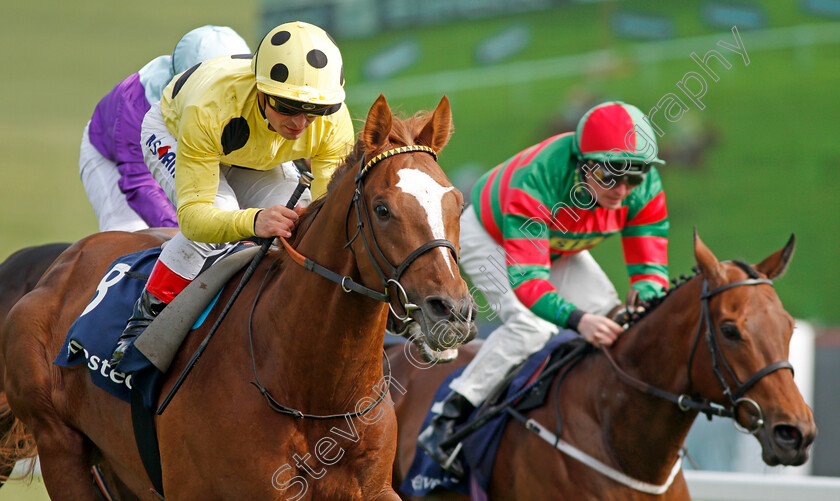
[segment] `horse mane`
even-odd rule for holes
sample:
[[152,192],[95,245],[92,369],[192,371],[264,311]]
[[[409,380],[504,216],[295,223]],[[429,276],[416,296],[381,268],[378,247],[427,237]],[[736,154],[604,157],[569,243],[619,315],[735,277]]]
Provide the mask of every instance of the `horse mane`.
[[[665,290],[663,295],[653,297],[640,302],[640,306],[644,308],[643,312],[633,314],[628,323],[628,327],[634,325],[661,304],[677,289],[692,279],[701,275],[700,271],[697,266],[693,266],[691,275],[686,275],[682,274],[677,278],[672,278],[670,282],[672,286]],[[734,260],[730,261],[735,264],[740,268],[751,278],[760,278],[759,274],[752,266],[741,260]]]
[[350,151],[335,170],[328,184],[326,194],[312,202],[302,214],[292,242],[294,248],[306,232],[330,195],[340,183],[349,171],[366,158],[372,158],[379,153],[397,146],[404,146],[417,144],[415,140],[425,124],[432,111],[419,111],[409,118],[403,119],[395,114],[392,115],[392,124],[388,139],[379,151],[367,151],[360,131],[354,145]]

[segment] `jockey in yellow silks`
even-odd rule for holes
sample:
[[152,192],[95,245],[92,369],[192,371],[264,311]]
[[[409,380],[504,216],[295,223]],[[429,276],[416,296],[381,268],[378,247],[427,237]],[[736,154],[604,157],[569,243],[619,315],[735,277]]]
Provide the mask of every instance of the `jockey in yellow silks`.
[[321,28],[302,22],[289,22],[276,27],[264,37],[255,53],[212,58],[176,76],[164,90],[160,103],[154,103],[144,119],[140,138],[147,166],[176,208],[180,232],[165,244],[110,362],[115,366],[133,341],[169,302],[194,279],[205,266],[230,248],[233,242],[248,237],[290,237],[298,215],[284,206],[297,184],[299,173],[287,161],[309,157],[314,178],[311,188],[311,198],[322,196],[334,169],[349,151],[355,137],[345,99],[342,55],[331,37]]

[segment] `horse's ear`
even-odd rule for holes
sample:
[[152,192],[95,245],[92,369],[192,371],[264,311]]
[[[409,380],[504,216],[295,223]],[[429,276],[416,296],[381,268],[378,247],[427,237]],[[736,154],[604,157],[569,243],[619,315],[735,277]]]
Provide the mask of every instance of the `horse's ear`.
[[757,271],[764,273],[770,279],[780,277],[786,270],[794,252],[795,238],[794,234],[791,234],[790,238],[785,246],[765,259],[755,267]]
[[694,229],[694,248],[696,261],[701,272],[708,282],[710,288],[715,288],[725,283],[725,275],[723,267],[715,256],[707,246],[702,241],[699,237],[696,227]]
[[428,146],[438,153],[448,142],[452,133],[452,121],[451,110],[448,98],[444,95],[440,102],[418,135],[416,139],[417,144]]
[[369,111],[362,134],[362,139],[367,151],[373,151],[379,148],[386,142],[391,131],[392,123],[392,114],[384,96],[381,93]]

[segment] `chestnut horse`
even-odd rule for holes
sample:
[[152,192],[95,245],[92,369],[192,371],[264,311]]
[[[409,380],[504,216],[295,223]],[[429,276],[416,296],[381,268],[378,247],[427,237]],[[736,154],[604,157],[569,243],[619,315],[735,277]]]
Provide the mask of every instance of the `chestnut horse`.
[[[461,197],[436,162],[436,153],[447,143],[451,133],[451,112],[445,96],[434,111],[404,120],[394,118],[382,95],[371,108],[356,145],[331,180],[327,196],[312,204],[303,216],[291,247],[306,258],[307,269],[292,261],[285,250],[269,251],[240,295],[205,352],[163,414],[156,417],[165,495],[170,500],[276,499],[399,500],[390,483],[396,444],[396,420],[387,395],[389,376],[383,372],[382,346],[389,307],[427,327],[429,346],[440,349],[435,333],[440,323],[474,337],[473,311],[475,306],[456,265]],[[15,417],[24,423],[36,441],[46,487],[52,500],[96,500],[88,475],[90,465],[104,459],[128,487],[143,499],[156,499],[133,439],[128,405],[93,386],[84,364],[67,369],[51,364],[71,324],[85,307],[110,263],[120,255],[160,245],[164,239],[146,234],[105,232],[83,239],[64,252],[34,289],[12,308],[0,333],[2,357],[6,364],[6,394]],[[204,326],[186,339],[164,381],[162,392],[167,393],[233,290],[228,286]],[[329,281],[309,270],[317,263]]]
[[[487,494],[490,500],[689,500],[687,486],[677,463],[681,447],[699,409],[716,414],[732,416],[737,425],[753,433],[761,445],[763,460],[769,465],[799,465],[805,462],[816,431],[812,414],[794,383],[792,369],[787,361],[794,321],[783,307],[769,279],[782,275],[793,252],[793,237],[785,247],[753,267],[738,262],[720,262],[695,234],[695,256],[700,274],[672,288],[666,296],[647,303],[647,310],[606,352],[593,349],[562,378],[551,381],[546,405],[525,413],[524,418],[532,420],[530,429],[511,418],[502,437]],[[436,388],[453,368],[468,362],[475,352],[475,343],[461,347],[461,358],[454,364],[420,370],[404,358],[393,357],[393,376],[407,391],[395,398],[400,437],[393,485],[398,488],[413,461],[418,433]],[[567,455],[551,435],[558,429],[558,412],[562,422],[560,439],[618,474],[631,478],[641,490],[636,490]],[[457,493],[435,491],[425,499],[468,500]],[[665,490],[660,496],[643,492]],[[668,488],[671,471],[676,476]],[[535,433],[542,425],[542,436]]]
[[[72,244],[68,243],[51,243],[20,249],[8,257],[0,266],[0,324],[17,301],[34,288],[49,266]],[[12,431],[12,427],[16,422],[7,402],[3,381],[4,367],[0,362],[0,436],[10,440],[0,444],[0,453],[7,462],[0,464],[0,487],[5,483],[15,466],[14,457],[22,455],[26,456],[35,451],[33,442],[10,443],[17,434]],[[99,465],[99,472],[113,497],[118,500],[127,501],[137,499],[134,495],[126,489],[113,474],[104,462]],[[175,235],[176,231],[163,228],[140,230],[141,232],[157,234],[168,238]],[[21,447],[30,449],[25,452]]]

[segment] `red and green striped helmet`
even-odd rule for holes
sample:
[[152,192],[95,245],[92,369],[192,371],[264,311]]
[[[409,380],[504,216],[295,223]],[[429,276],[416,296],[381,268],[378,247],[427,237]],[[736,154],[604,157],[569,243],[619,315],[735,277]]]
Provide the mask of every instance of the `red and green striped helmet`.
[[579,158],[583,160],[593,160],[601,163],[619,160],[623,161],[663,164],[666,162],[658,158],[658,148],[655,134],[643,113],[637,107],[618,101],[611,101],[597,105],[586,112],[579,122],[575,136],[574,147]]

